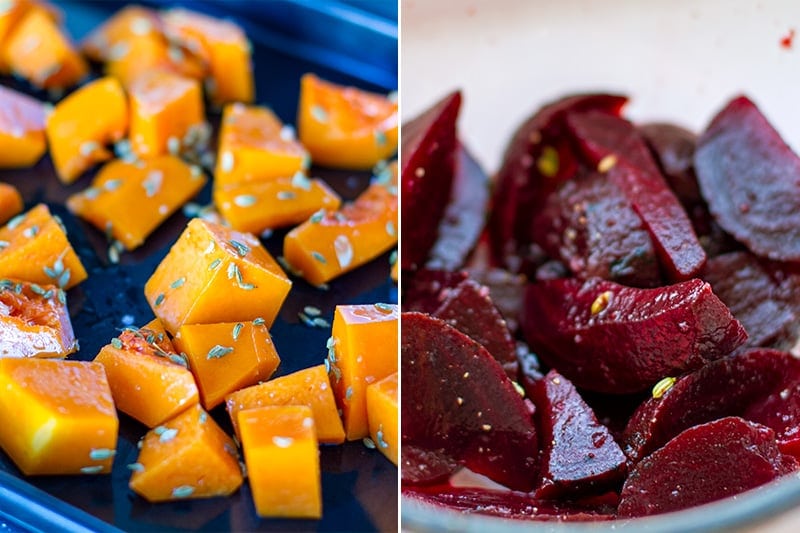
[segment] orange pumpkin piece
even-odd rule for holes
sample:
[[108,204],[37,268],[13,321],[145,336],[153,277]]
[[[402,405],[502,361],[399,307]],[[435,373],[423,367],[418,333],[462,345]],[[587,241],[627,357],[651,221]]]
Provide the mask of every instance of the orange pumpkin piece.
[[43,359],[0,359],[0,417],[4,425],[0,433],[0,445],[25,475],[78,474],[110,474],[117,443],[118,419],[102,365],[92,362]]
[[71,212],[85,219],[102,231],[109,232],[112,237],[122,243],[127,250],[135,249],[143,243],[150,234],[187,201],[199,192],[207,181],[199,167],[188,165],[176,156],[165,155],[150,159],[134,162],[115,160],[107,164],[99,171],[90,187],[69,197],[66,203]]
[[174,339],[175,347],[187,356],[189,366],[199,387],[201,400],[204,407],[209,410],[223,402],[226,395],[234,391],[271,378],[280,361],[266,325],[260,321],[255,324],[251,321],[247,322],[184,325],[180,327]]
[[100,351],[94,360],[104,365],[114,400],[118,409],[150,427],[155,427],[197,403],[199,398],[197,386],[184,358],[176,353],[170,341],[158,323],[151,323],[141,328],[127,328]]
[[7,74],[8,70],[5,60],[3,51],[5,47],[5,43],[16,27],[19,21],[28,11],[33,3],[29,0],[6,0],[0,7],[0,73]]
[[322,514],[320,466],[318,445],[311,409],[306,406],[269,406],[238,412],[238,419],[250,486],[257,514],[263,517],[320,518]]
[[5,357],[20,358],[36,357],[45,358],[63,358],[79,349],[74,335],[66,302],[66,296],[63,290],[51,285],[41,285],[5,278],[0,280],[0,359]]
[[41,157],[46,149],[45,128],[45,108],[42,103],[24,94],[0,86],[0,168],[20,168],[33,166]]
[[145,295],[156,316],[160,318],[167,330],[174,334],[184,324],[203,324],[252,321],[260,318],[270,327],[291,287],[291,282],[271,255],[252,234],[242,233],[195,217],[191,221],[145,285]]
[[128,466],[134,471],[128,486],[135,492],[150,502],[158,502],[227,496],[239,489],[243,479],[234,442],[199,405],[195,405],[162,425],[150,430],[143,439],[137,462]]
[[70,243],[60,221],[53,217],[45,204],[39,204],[26,213],[12,218],[4,227],[0,228],[0,277],[17,278],[44,285],[52,284],[66,290],[85,280],[88,276],[86,271]]
[[92,82],[82,87],[60,102],[47,118],[46,131],[54,166],[61,181],[68,184],[73,182],[85,171],[95,164],[111,158],[111,153],[105,148],[106,144],[116,142],[124,137],[128,126],[128,110],[127,99],[119,82],[110,76]]
[[95,61],[102,62],[108,61],[118,55],[128,41],[151,34],[160,35],[160,20],[156,12],[141,6],[129,5],[118,11],[101,25],[94,29],[81,43],[81,50],[86,56]]
[[161,14],[165,33],[169,39],[180,44],[203,59],[209,67],[210,77],[206,83],[206,90],[211,101],[217,105],[233,102],[252,102],[254,97],[254,86],[251,61],[251,46],[243,30],[236,24],[228,20],[217,19],[206,15],[176,7]]
[[142,35],[134,35],[127,39],[119,42],[110,50],[109,58],[105,65],[105,73],[116,78],[128,89],[142,74],[154,72],[168,72],[184,76],[198,81],[203,79],[207,72],[207,67],[199,58],[177,45],[169,43],[163,34],[156,32],[152,32]]
[[399,439],[398,434],[398,376],[396,372],[379,381],[368,385],[366,391],[367,412],[370,437],[375,444],[377,449],[397,466],[398,462]]
[[266,406],[291,405],[304,405],[311,408],[319,441],[328,444],[339,444],[344,442],[345,435],[325,365],[318,365],[237,391],[227,396],[226,407],[237,435],[241,438],[238,422],[238,415],[240,411]]
[[219,149],[215,172],[215,187],[220,188],[245,182],[266,181],[282,177],[289,177],[308,168],[309,156],[304,147],[295,140],[293,130],[284,126],[275,114],[267,108],[236,103],[225,106],[220,134]]
[[[24,206],[22,197],[18,190],[12,185],[0,182],[0,224],[4,224],[13,217],[22,212]],[[0,241],[0,253],[5,245]]]
[[393,178],[386,177],[374,182],[352,204],[347,204],[339,211],[328,211],[311,218],[288,233],[284,240],[283,252],[287,262],[311,284],[320,285],[371,260],[396,246],[398,224],[396,178],[396,164]]
[[356,88],[337,85],[320,79],[312,74],[306,74],[302,77],[297,122],[300,141],[308,149],[315,164],[346,169],[370,169],[381,161],[389,158],[397,151],[398,139],[398,103],[386,96],[367,92]]
[[7,39],[3,51],[3,61],[12,72],[26,79],[39,88],[52,89],[64,89],[75,85],[88,74],[88,65],[58,25],[51,12],[42,7],[36,6],[27,11]]
[[213,195],[214,202],[219,212],[234,229],[256,233],[260,233],[265,230],[300,224],[321,209],[337,210],[341,203],[341,198],[324,181],[316,178],[310,179],[300,171],[292,178],[277,178],[267,182],[251,182],[215,189]]
[[378,303],[373,305],[338,305],[335,310],[332,334],[332,349],[334,357],[329,353],[330,365],[333,376],[332,381],[337,402],[342,411],[345,431],[348,440],[360,439],[369,435],[366,396],[366,387],[398,371],[398,310],[396,305]]

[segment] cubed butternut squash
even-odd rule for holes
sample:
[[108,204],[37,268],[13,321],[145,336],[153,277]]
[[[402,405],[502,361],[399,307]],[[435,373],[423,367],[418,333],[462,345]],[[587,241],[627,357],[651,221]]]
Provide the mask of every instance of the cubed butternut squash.
[[237,435],[241,439],[238,422],[238,413],[243,410],[266,406],[287,405],[305,405],[311,408],[319,441],[328,444],[339,444],[344,442],[345,434],[325,365],[318,365],[239,390],[227,396],[226,407]]
[[28,96],[4,87],[0,85],[0,168],[20,168],[33,166],[41,157],[46,149],[45,128],[45,109],[42,103]]
[[[22,197],[18,190],[13,185],[0,182],[0,224],[4,224],[12,218],[22,212],[24,206]],[[0,252],[5,245],[4,241],[0,243]]]
[[397,466],[398,462],[399,439],[398,434],[398,376],[396,372],[379,381],[368,385],[366,389],[366,397],[369,431],[371,438],[375,444],[377,449]]
[[197,403],[199,399],[198,388],[183,356],[176,353],[169,339],[157,323],[151,323],[141,328],[127,328],[100,351],[94,360],[105,368],[113,398],[118,409],[152,428],[164,422]]
[[324,181],[316,178],[310,179],[300,171],[292,178],[283,177],[264,182],[249,182],[215,189],[213,195],[214,202],[218,210],[233,229],[259,234],[265,230],[300,224],[321,209],[337,210],[341,203],[341,198]]
[[112,158],[105,145],[122,139],[127,131],[128,123],[128,109],[127,100],[119,81],[110,77],[104,77],[82,87],[60,102],[47,118],[46,131],[52,159],[59,178],[65,183],[72,183],[85,171],[95,164]]
[[312,74],[305,74],[301,79],[301,84],[297,123],[300,141],[310,152],[314,164],[347,169],[370,169],[380,161],[390,158],[397,151],[398,137],[398,104],[387,96],[367,92],[356,88],[337,85],[320,79]]
[[322,512],[319,452],[313,416],[308,406],[268,406],[238,412],[238,419],[250,486],[257,514],[262,517],[321,518]]
[[92,362],[43,359],[0,359],[0,418],[3,422],[0,432],[0,445],[25,475],[74,474],[110,474],[116,449],[118,430],[118,419],[102,365]]
[[280,360],[266,325],[260,321],[256,323],[248,322],[182,325],[174,338],[175,347],[187,356],[188,362],[200,390],[201,401],[204,407],[209,410],[223,402],[225,396],[234,391],[269,379],[276,369]]
[[282,177],[291,177],[296,173],[307,169],[309,157],[304,147],[295,140],[293,130],[283,125],[275,114],[268,108],[235,103],[225,106],[220,133],[219,149],[215,172],[215,187],[220,188],[245,182],[266,181]]
[[53,217],[45,204],[39,204],[26,213],[12,218],[4,227],[0,228],[0,277],[17,278],[40,284],[53,284],[65,290],[71,288],[86,279],[88,275],[80,260],[70,243],[60,221]]
[[366,396],[366,388],[398,370],[398,310],[396,305],[380,303],[372,305],[338,305],[335,310],[332,335],[332,350],[334,357],[329,354],[333,385],[337,403],[342,410],[345,431],[348,440],[360,439],[369,435]]
[[150,502],[158,502],[228,496],[240,488],[243,478],[234,442],[199,405],[195,405],[162,425],[150,430],[143,439],[137,462],[128,466],[134,471],[128,486],[135,492]]
[[161,22],[156,12],[138,5],[130,5],[122,8],[102,24],[91,31],[83,40],[80,47],[82,52],[91,59],[98,62],[108,61],[118,55],[127,42],[140,36],[155,35],[160,35]]
[[154,158],[135,162],[116,160],[109,162],[99,171],[90,187],[69,197],[66,203],[71,212],[88,221],[101,231],[108,233],[129,251],[141,245],[151,233],[186,202],[200,191],[206,182],[206,178],[199,167],[188,165],[176,156],[163,155]]
[[204,324],[224,322],[252,321],[260,318],[270,327],[290,289],[291,282],[274,259],[252,234],[242,233],[195,217],[191,221],[145,285],[145,296],[154,312],[170,333],[175,334],[183,324]]
[[5,52],[4,54],[5,43],[22,18],[28,11],[33,4],[32,0],[6,0],[0,10],[0,73],[4,74],[8,74],[8,67],[5,62]]
[[117,78],[124,87],[128,88],[143,74],[154,72],[168,72],[184,76],[198,81],[203,80],[207,72],[207,67],[198,57],[177,45],[169,43],[163,34],[155,31],[141,35],[134,35],[129,38],[119,42],[110,50],[109,58],[105,64],[105,71],[107,75]]

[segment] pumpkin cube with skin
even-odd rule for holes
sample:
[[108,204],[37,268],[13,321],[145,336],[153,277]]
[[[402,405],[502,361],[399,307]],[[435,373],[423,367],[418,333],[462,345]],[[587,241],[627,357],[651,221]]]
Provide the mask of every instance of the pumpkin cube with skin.
[[45,127],[45,108],[42,103],[24,94],[0,86],[0,168],[20,168],[33,166],[41,157],[46,150]]
[[175,347],[186,356],[191,370],[199,387],[202,405],[209,410],[223,402],[226,395],[234,391],[269,379],[276,369],[280,361],[267,327],[261,320],[256,323],[248,322],[183,325],[179,329],[174,339]]
[[46,131],[54,166],[61,181],[68,184],[73,182],[85,171],[95,164],[111,158],[111,153],[105,148],[106,144],[116,142],[124,137],[128,126],[128,110],[127,99],[119,82],[115,78],[105,77],[92,82],[82,87],[60,102],[47,118]]
[[342,409],[345,431],[348,440],[360,439],[369,435],[366,394],[367,387],[396,372],[398,367],[398,310],[396,305],[379,303],[372,305],[338,305],[335,310],[332,335],[332,349],[335,355],[330,365],[333,375],[331,379],[338,405]]
[[207,181],[200,167],[188,165],[176,156],[164,155],[142,161],[134,162],[115,160],[105,165],[98,173],[89,188],[68,198],[66,203],[71,212],[90,222],[101,231],[108,232],[128,250],[135,249],[173,213],[200,191]]
[[114,400],[118,409],[151,428],[163,423],[177,414],[198,403],[199,397],[197,386],[184,358],[175,351],[159,322],[157,320],[141,328],[127,328],[109,344],[102,348],[94,360],[104,366]]
[[228,496],[237,490],[243,482],[243,478],[234,442],[199,405],[195,405],[170,420],[148,432],[144,438],[137,462],[129,467],[134,471],[128,486],[135,492],[150,502],[158,502]]
[[145,296],[154,312],[170,333],[175,334],[183,324],[201,324],[251,321],[261,317],[270,328],[291,287],[291,282],[275,260],[252,234],[242,233],[195,217],[191,221],[145,285]]
[[322,514],[321,487],[319,452],[313,416],[308,406],[268,406],[238,412],[238,420],[249,481],[257,514],[263,517],[320,518]]
[[43,285],[52,284],[66,290],[80,283],[89,276],[71,245],[59,220],[53,217],[45,204],[39,204],[26,213],[12,218],[0,231],[0,277],[17,278]]
[[[22,212],[24,206],[22,197],[18,190],[12,185],[0,182],[0,224],[4,224],[12,218]],[[6,246],[5,241],[0,241],[0,251]]]
[[300,141],[308,149],[315,164],[346,169],[370,169],[380,161],[390,158],[397,151],[398,139],[398,102],[386,96],[367,92],[353,87],[345,87],[321,80],[312,74],[306,74],[302,77],[297,122]]
[[295,140],[293,131],[283,126],[277,116],[267,108],[236,103],[225,106],[221,126],[219,148],[215,172],[215,188],[221,188],[246,182],[267,181],[277,178],[292,176],[308,167],[309,156],[304,147]]
[[369,430],[370,436],[375,444],[377,449],[396,465],[398,464],[399,439],[398,434],[398,377],[396,372],[379,381],[368,385],[366,391],[366,398]]
[[226,397],[226,407],[231,419],[236,435],[241,439],[238,422],[238,413],[244,410],[267,406],[294,405],[304,405],[311,408],[319,441],[328,444],[339,444],[344,442],[345,435],[325,365],[318,365],[236,391]]
[[43,359],[18,359],[0,358],[0,417],[3,423],[0,433],[0,445],[25,475],[76,474],[93,474],[110,473],[117,442],[118,419],[102,365],[92,362]]

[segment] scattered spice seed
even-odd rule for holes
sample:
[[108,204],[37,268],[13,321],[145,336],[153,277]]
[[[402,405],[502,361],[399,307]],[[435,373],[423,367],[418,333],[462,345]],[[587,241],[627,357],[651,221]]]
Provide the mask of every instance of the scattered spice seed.
[[217,268],[218,268],[222,261],[221,258],[217,258],[209,264],[208,270],[213,270]]
[[304,311],[307,315],[311,317],[315,317],[321,315],[321,310],[316,307],[310,306],[304,306]]
[[92,449],[89,455],[90,459],[95,461],[99,461],[108,459],[114,456],[116,452],[115,450],[104,448],[99,448],[97,449]]
[[220,164],[222,172],[230,173],[233,169],[235,163],[233,153],[229,151],[225,151],[221,156]]
[[182,277],[177,279],[170,284],[171,289],[177,289],[181,287],[185,284],[186,278]]
[[265,320],[263,318],[259,317],[253,320],[253,325],[260,326],[265,324]]
[[233,201],[236,206],[244,208],[254,206],[257,202],[257,198],[253,195],[246,194],[244,195],[239,195],[235,197]]
[[328,113],[319,105],[313,105],[310,110],[312,116],[319,122],[323,122],[323,123],[328,121]]
[[542,150],[542,152],[536,162],[537,168],[542,175],[549,178],[555,177],[558,173],[560,164],[559,155],[558,151],[553,146],[545,146]]
[[24,230],[23,232],[23,236],[27,238],[32,238],[38,234],[39,230],[39,229],[37,225],[32,225]]
[[353,392],[353,391],[352,387],[347,387],[345,394],[345,398],[346,400],[350,400],[352,396]]
[[312,319],[302,312],[299,312],[298,315],[299,318],[302,323],[310,327],[315,327],[315,325]]
[[237,323],[233,328],[232,333],[232,337],[234,341],[238,340],[238,338],[240,334],[243,327],[243,323]]
[[376,433],[377,444],[382,448],[388,448],[389,444],[384,440],[384,436],[382,426],[382,424],[379,424],[379,428]]
[[230,240],[229,242],[235,249],[237,253],[240,257],[244,257],[250,252],[250,248],[246,245],[236,240]]
[[320,222],[323,218],[325,214],[325,210],[323,209],[318,210],[318,211],[311,215],[309,219],[310,222],[316,224]]
[[327,264],[327,261],[324,256],[320,253],[316,251],[312,251],[311,253],[312,257],[318,261],[323,264]]
[[396,230],[394,225],[392,221],[387,221],[386,226],[386,233],[392,237],[396,237]]
[[174,428],[166,429],[159,435],[159,441],[163,443],[168,442],[175,438],[178,434],[178,430]]
[[296,196],[294,192],[290,191],[279,191],[276,196],[278,200],[291,200],[295,198]]
[[598,163],[597,168],[598,172],[602,173],[606,173],[612,169],[616,165],[617,161],[617,156],[614,154],[608,154],[601,159]]
[[659,399],[674,385],[676,381],[676,377],[666,377],[661,380],[653,387],[652,392],[652,397],[655,399]]
[[204,411],[200,413],[199,418],[199,423],[202,424],[206,423],[208,416],[206,412]]
[[93,474],[100,473],[105,468],[101,465],[93,465],[95,466],[90,466],[82,467],[80,470],[81,473],[88,474]]
[[172,496],[176,498],[187,498],[193,494],[195,490],[193,487],[187,485],[183,485],[174,488],[172,492]]
[[185,354],[169,354],[169,359],[174,363],[184,367],[188,368],[188,365]]
[[382,313],[385,314],[390,314],[394,311],[394,307],[390,304],[382,303],[374,303],[374,307]]
[[26,215],[25,214],[21,214],[12,218],[6,225],[6,226],[9,230],[13,230],[17,228],[25,219]]
[[328,321],[321,317],[316,317],[312,319],[312,321],[314,326],[322,328],[328,328],[330,327],[330,323]]
[[306,175],[303,172],[299,171],[294,174],[291,182],[293,187],[309,191],[311,190],[312,183]]
[[141,463],[135,462],[136,463],[131,463],[127,465],[128,469],[134,472],[142,472],[144,471],[144,467]]
[[219,345],[215,345],[207,354],[207,359],[214,359],[221,358],[230,353],[234,351],[234,347],[228,347]]
[[156,298],[154,303],[156,307],[160,306],[163,302],[165,298],[165,297],[164,293],[160,293]]
[[341,268],[344,269],[348,268],[351,264],[354,256],[354,252],[350,241],[346,235],[339,235],[334,240],[334,248],[338,262]]
[[599,314],[607,308],[611,300],[612,296],[612,291],[604,291],[603,293],[599,294],[593,302],[590,310],[592,316]]
[[114,348],[118,349],[122,349],[123,348],[123,344],[121,340],[120,339],[115,337],[111,340],[111,344]]
[[68,283],[70,279],[71,275],[70,269],[67,269],[63,271],[63,272],[59,277],[57,281],[59,288],[64,288]]
[[31,284],[30,289],[31,287],[31,291],[40,296],[44,295],[45,291],[37,284]]
[[364,437],[362,440],[364,446],[370,449],[376,449],[376,445],[372,439],[368,437]]

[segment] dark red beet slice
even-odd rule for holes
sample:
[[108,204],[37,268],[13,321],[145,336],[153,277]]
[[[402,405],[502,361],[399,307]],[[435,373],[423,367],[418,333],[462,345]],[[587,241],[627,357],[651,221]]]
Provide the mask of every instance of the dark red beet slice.
[[[436,456],[445,457],[512,489],[528,491],[534,487],[538,470],[538,443],[531,413],[498,362],[479,344],[443,321],[421,313],[403,313],[401,319],[402,443],[402,473],[404,481],[410,481],[405,472],[413,472],[413,481],[422,483],[418,461],[422,455],[418,450],[424,450]],[[416,449],[412,455],[407,454],[406,448]]]
[[794,382],[784,387],[775,390],[770,394],[759,401],[753,403],[743,414],[743,418],[760,423],[775,430],[778,443],[782,452],[800,459],[800,380],[796,377]]
[[530,284],[526,291],[522,322],[522,330],[531,348],[546,364],[557,369],[579,387],[594,391],[621,394],[644,390],[664,377],[699,368],[709,361],[729,353],[744,342],[746,334],[740,323],[734,319],[727,307],[714,295],[709,284],[696,279],[657,289],[637,289],[594,278],[584,282],[574,279],[564,279]]
[[[800,361],[787,353],[768,349],[758,349],[740,352],[732,356],[714,361],[696,371],[680,378],[659,398],[648,398],[637,410],[630,419],[622,440],[624,451],[633,464],[663,445],[681,432],[693,426],[726,416],[744,416],[750,420],[768,425],[781,435],[791,434],[791,428],[797,428],[800,423],[800,418],[791,405],[784,411],[769,397],[785,395],[784,402],[790,398],[784,391],[792,389],[794,383],[800,381]],[[774,418],[755,416],[760,407],[771,403],[774,410]],[[799,397],[792,392],[792,400],[796,401]],[[749,408],[753,416],[747,414]]]
[[402,126],[401,155],[401,187],[403,200],[401,208],[402,223],[401,264],[403,270],[422,267],[437,236],[437,230],[450,196],[454,173],[456,143],[456,121],[461,101],[461,92],[453,92],[424,113]]
[[623,479],[626,471],[626,457],[605,426],[600,424],[591,409],[583,400],[571,382],[552,369],[544,378],[536,382],[528,391],[537,408],[536,417],[542,452],[541,483],[536,492],[538,498],[553,499],[579,495],[605,488],[611,488]]
[[[587,94],[566,97],[544,106],[518,128],[506,150],[502,166],[496,177],[488,226],[492,256],[495,263],[513,272],[521,272],[526,268],[527,246],[529,242],[530,217],[539,198],[545,197],[546,192],[570,177],[577,167],[571,153],[571,148],[563,138],[565,117],[569,112],[593,109],[600,109],[617,115],[627,101],[627,97],[604,94]],[[558,154],[555,174],[548,178],[540,172],[538,163],[547,146],[550,152],[555,148]]]
[[492,300],[506,321],[509,329],[514,333],[518,328],[518,320],[523,300],[524,288],[527,283],[526,278],[520,274],[514,274],[505,270],[494,268],[474,269],[470,268],[470,276],[483,285],[489,287]]
[[729,417],[690,428],[678,435],[663,447],[637,464],[630,474],[622,490],[618,512],[620,517],[644,516],[679,510],[725,498],[762,485],[797,469],[798,465],[794,458],[781,453],[775,441],[775,434],[770,428],[734,417]]
[[569,267],[573,274],[582,279],[598,277],[633,286],[655,286],[661,283],[661,275],[649,233],[644,228],[641,217],[635,212],[624,192],[604,175],[593,172],[585,174],[580,174],[562,185],[559,190],[548,195],[545,205],[532,219],[531,236],[550,256],[557,258]]
[[649,146],[668,184],[688,212],[694,206],[698,204],[705,204],[700,192],[693,166],[693,159],[697,138],[696,134],[678,125],[667,123],[650,123],[638,126],[638,131]]
[[[640,217],[649,233],[659,258],[667,276],[674,281],[685,280],[695,276],[705,263],[706,255],[697,238],[687,214],[661,174],[646,145],[633,124],[619,117],[599,112],[573,113],[568,117],[567,122],[581,149],[592,165],[600,167],[611,165],[607,172],[608,178],[623,191]],[[607,156],[616,158],[615,164],[607,163]]]
[[402,301],[403,311],[416,311],[431,314],[441,306],[448,289],[454,288],[469,277],[466,271],[457,271],[453,272],[429,269],[422,269],[403,276],[401,287],[403,291]]
[[699,140],[694,161],[699,184],[712,214],[722,227],[757,255],[783,261],[800,261],[800,160],[785,143],[751,100],[740,95],[717,114]]

